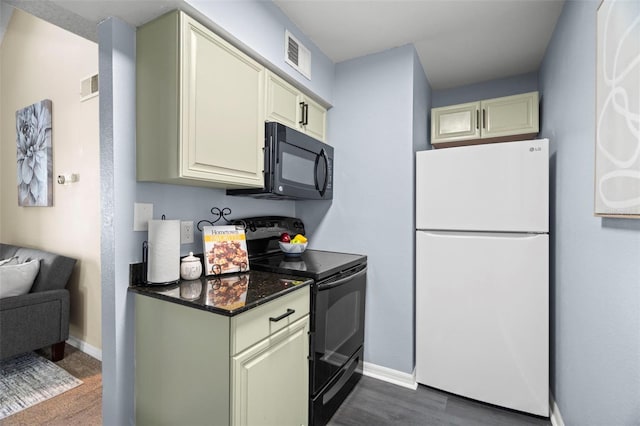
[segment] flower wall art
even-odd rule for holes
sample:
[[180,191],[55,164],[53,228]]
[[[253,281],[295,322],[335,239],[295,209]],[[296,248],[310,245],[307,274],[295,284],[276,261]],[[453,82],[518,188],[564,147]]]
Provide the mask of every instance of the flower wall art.
[[19,206],[53,206],[52,148],[51,134],[52,130],[52,100],[43,100],[39,102],[26,107],[16,112],[17,172],[18,202]]
[[597,95],[595,187],[595,214],[602,216],[640,218],[640,0],[603,0],[599,7],[597,14],[597,52],[596,89]]

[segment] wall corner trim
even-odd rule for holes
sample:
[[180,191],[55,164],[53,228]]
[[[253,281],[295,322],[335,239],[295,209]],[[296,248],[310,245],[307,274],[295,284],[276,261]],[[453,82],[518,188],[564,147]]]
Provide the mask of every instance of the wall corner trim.
[[72,336],[70,336],[66,342],[70,345],[74,347],[100,361],[102,361],[102,350],[91,345],[83,341]]
[[412,373],[407,373],[370,363],[364,361],[363,366],[363,375],[374,378],[400,386],[414,390],[416,390],[418,385],[416,381],[415,368]]
[[549,394],[550,416],[550,421],[553,426],[566,426],[562,418],[559,407],[556,403],[553,395],[550,389]]

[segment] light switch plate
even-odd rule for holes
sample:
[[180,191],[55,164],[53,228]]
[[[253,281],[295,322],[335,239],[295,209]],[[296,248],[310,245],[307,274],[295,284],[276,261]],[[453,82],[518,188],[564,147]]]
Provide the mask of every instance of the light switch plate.
[[134,218],[133,231],[148,231],[148,222],[153,219],[153,204],[149,203],[134,203]]

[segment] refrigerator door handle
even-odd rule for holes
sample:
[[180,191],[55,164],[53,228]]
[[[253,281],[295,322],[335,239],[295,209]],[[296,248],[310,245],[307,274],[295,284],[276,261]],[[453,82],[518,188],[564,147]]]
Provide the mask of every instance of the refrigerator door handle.
[[424,230],[417,229],[418,232],[423,232],[428,235],[445,237],[449,238],[451,237],[474,238],[491,238],[514,239],[514,238],[521,239],[531,239],[549,235],[546,233],[537,233],[515,232],[498,232],[458,231]]

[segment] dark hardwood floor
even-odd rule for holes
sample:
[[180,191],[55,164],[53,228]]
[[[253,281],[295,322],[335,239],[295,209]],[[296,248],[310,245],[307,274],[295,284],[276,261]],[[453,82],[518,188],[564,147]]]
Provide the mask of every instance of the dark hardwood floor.
[[386,425],[403,426],[413,425],[418,426],[521,426],[547,426],[552,425],[548,419],[529,415],[497,407],[454,395],[421,385],[415,391],[369,377],[364,376],[331,419],[328,426],[353,426],[357,425],[378,426]]

